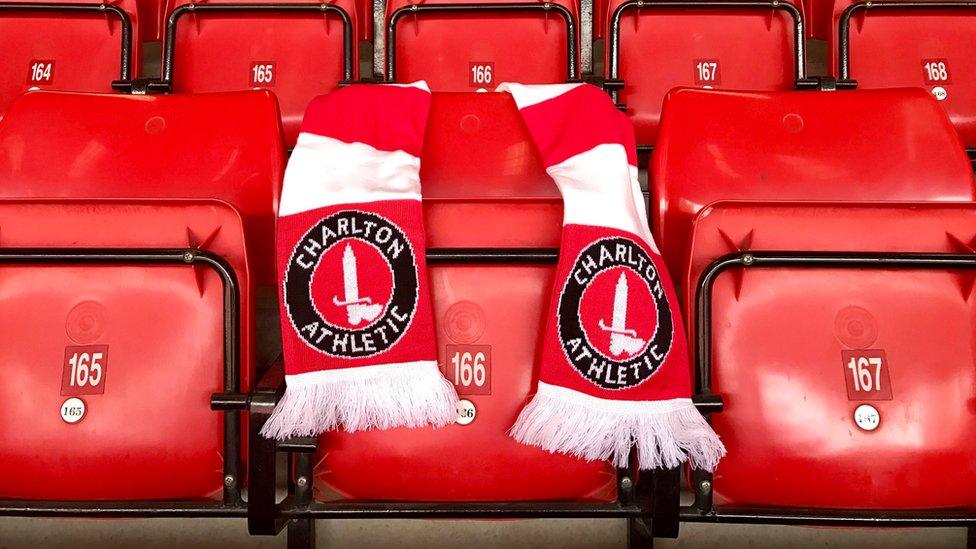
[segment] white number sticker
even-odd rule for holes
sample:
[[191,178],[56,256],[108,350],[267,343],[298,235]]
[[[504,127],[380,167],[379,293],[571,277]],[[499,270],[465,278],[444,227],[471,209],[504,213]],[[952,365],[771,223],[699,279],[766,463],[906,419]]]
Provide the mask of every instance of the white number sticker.
[[870,431],[877,429],[880,424],[880,414],[876,408],[868,404],[862,404],[856,408],[853,417],[856,425],[863,430]]
[[467,425],[473,422],[477,414],[475,405],[469,400],[462,399],[458,401],[457,407],[458,415],[456,422],[461,425]]
[[77,423],[82,420],[86,412],[86,405],[84,401],[77,397],[73,397],[65,400],[61,406],[60,413],[62,418],[66,423],[73,424]]

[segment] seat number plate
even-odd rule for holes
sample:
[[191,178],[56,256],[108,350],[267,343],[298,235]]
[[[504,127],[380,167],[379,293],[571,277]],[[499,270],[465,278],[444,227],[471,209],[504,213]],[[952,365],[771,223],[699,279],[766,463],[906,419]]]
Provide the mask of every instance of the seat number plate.
[[941,58],[939,59],[926,59],[922,60],[923,77],[926,84],[931,85],[939,85],[951,83],[951,73],[950,73],[947,60]]
[[252,62],[249,71],[249,86],[253,88],[269,87],[275,85],[276,77],[276,62]]
[[494,63],[488,62],[471,62],[469,65],[469,87],[482,88],[488,88],[494,86]]
[[887,362],[884,351],[880,350],[864,349],[866,350],[848,350],[842,351],[842,359],[847,390],[848,399],[852,401],[877,400],[892,400],[892,391]]
[[720,63],[718,59],[696,59],[694,62],[694,81],[696,86],[706,86],[710,88],[721,83]]
[[70,396],[104,394],[108,362],[108,345],[93,345],[91,346],[69,346],[65,348],[61,392],[61,396]]
[[444,377],[455,385],[458,395],[491,395],[491,345],[446,345],[446,361],[444,365]]
[[54,70],[55,61],[51,60],[31,60],[28,67],[28,76],[27,83],[30,85],[49,85],[53,84]]

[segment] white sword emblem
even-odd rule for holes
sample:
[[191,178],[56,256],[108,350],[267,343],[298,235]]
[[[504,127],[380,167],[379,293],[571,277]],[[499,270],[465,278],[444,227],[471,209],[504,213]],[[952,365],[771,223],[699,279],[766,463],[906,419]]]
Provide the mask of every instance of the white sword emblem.
[[598,324],[601,329],[610,333],[610,351],[615,356],[619,356],[624,353],[631,357],[645,346],[645,340],[637,337],[636,330],[626,328],[627,314],[628,286],[625,273],[621,273],[616,285],[613,305],[611,326],[607,326],[602,318]]
[[377,318],[383,310],[383,306],[379,304],[372,304],[372,300],[368,297],[359,297],[357,259],[350,244],[346,244],[342,259],[344,287],[344,299],[340,300],[338,296],[333,297],[334,304],[341,307],[346,307],[349,323],[355,327],[363,321],[371,322]]

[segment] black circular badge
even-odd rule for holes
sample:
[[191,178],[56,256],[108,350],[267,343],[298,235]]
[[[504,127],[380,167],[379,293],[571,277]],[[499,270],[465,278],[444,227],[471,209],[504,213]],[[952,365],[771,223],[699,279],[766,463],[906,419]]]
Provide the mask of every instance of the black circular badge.
[[348,358],[364,358],[382,353],[394,346],[408,329],[415,313],[418,296],[418,276],[414,253],[409,240],[402,229],[387,218],[370,212],[347,210],[330,215],[320,220],[298,241],[289,260],[283,284],[284,301],[289,319],[297,333],[311,347],[329,356]]
[[584,248],[576,259],[560,296],[557,314],[559,340],[566,358],[585,379],[605,389],[627,389],[643,383],[657,371],[670,351],[673,335],[673,320],[662,282],[650,256],[636,241],[622,237],[600,239]]

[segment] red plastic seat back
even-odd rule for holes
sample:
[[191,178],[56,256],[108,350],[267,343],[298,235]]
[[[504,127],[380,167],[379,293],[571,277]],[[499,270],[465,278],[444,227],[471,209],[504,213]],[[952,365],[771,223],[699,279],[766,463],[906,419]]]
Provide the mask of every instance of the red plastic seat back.
[[833,4],[834,0],[801,0],[807,37],[819,40],[828,40],[833,31]]
[[285,162],[277,109],[273,98],[269,92],[246,92],[194,95],[95,95],[39,92],[26,94],[14,103],[0,123],[0,198],[38,197],[113,198],[219,198],[232,204],[244,216],[246,233],[258,284],[275,285],[273,242],[275,215]]
[[[7,403],[0,417],[0,468],[17,474],[0,475],[0,498],[55,500],[156,499],[219,497],[223,486],[222,415],[209,410],[210,394],[223,389],[223,281],[214,269],[184,264],[179,253],[169,263],[77,264],[0,261],[0,281],[4,296],[0,304],[0,351],[7,379],[0,387],[0,397]],[[241,216],[228,204],[215,201],[186,201],[0,200],[0,252],[7,253],[17,248],[111,248],[120,250],[194,248],[222,257],[234,269],[244,309],[249,310],[252,291],[247,267]],[[251,330],[245,329],[241,348],[244,374],[250,369]]]
[[[617,93],[617,98],[634,122],[638,145],[655,145],[658,135],[662,104],[668,91],[677,86],[693,86],[701,88],[755,90],[790,90],[803,74],[797,62],[797,48],[803,48],[802,36],[798,37],[797,27],[802,18],[800,10],[792,3],[782,2],[775,8],[746,8],[717,4],[708,8],[698,4],[683,8],[659,8],[651,1],[639,6],[627,0],[611,0],[601,23],[608,38],[605,47],[605,73],[608,78],[623,80],[623,86]],[[613,27],[619,19],[619,37],[615,45]]]
[[660,137],[652,159],[652,225],[669,268],[677,280],[683,276],[692,220],[702,207],[719,200],[934,201],[970,201],[974,197],[973,174],[956,132],[935,100],[918,89],[862,91],[753,93],[676,90],[667,98]]
[[[550,263],[431,263],[429,267],[441,368],[474,411],[473,422],[436,429],[404,429],[323,435],[320,448],[327,458],[316,471],[318,498],[329,498],[327,491],[358,499],[449,501],[531,500],[609,500],[615,498],[615,473],[606,462],[584,462],[514,442],[506,433],[535,388],[538,372],[536,359],[555,266]],[[428,248],[558,248],[561,231],[562,205],[556,187],[546,175],[537,152],[509,94],[439,94],[435,92],[421,161]]]
[[[853,0],[835,0],[833,15],[833,28],[828,54],[833,75],[856,80],[860,89],[903,87],[921,87],[938,98],[968,148],[976,148],[976,59],[973,55],[973,37],[976,32],[976,10],[971,3],[960,3],[957,9],[891,7],[899,2],[882,2],[867,9],[862,1],[855,9]],[[849,29],[849,70],[846,74],[841,65],[841,48],[839,30],[841,24]],[[847,24],[842,17],[846,10],[853,10]]]
[[357,11],[359,40],[362,41],[372,42],[374,37],[373,5],[372,0],[357,0]]
[[140,22],[140,36],[142,41],[160,41],[165,27],[165,0],[136,0]]
[[[342,81],[358,78],[358,19],[355,0],[342,0],[326,4],[328,8],[292,0],[270,9],[263,0],[244,0],[240,3],[266,5],[258,11],[221,8],[221,2],[195,2],[191,0],[169,0],[168,20],[176,19],[174,42],[167,45],[162,77],[171,81],[173,91],[191,93],[260,89],[272,91],[278,99],[287,146],[294,147],[305,109],[313,98],[331,91]],[[290,4],[304,4],[300,11]]]
[[407,0],[392,0],[387,5],[387,42],[386,79],[401,82],[426,80],[433,91],[464,91],[491,90],[504,81],[531,84],[558,83],[578,78],[579,18],[576,0],[559,0],[551,2],[515,2],[471,0],[429,0],[418,2]]
[[[725,411],[712,415],[713,425],[730,451],[716,471],[713,484],[717,505],[852,509],[921,509],[976,508],[976,464],[969,458],[976,450],[976,418],[971,410],[976,393],[973,271],[882,268],[845,269],[796,267],[731,269],[716,277],[712,297],[712,386],[725,402]],[[697,281],[708,264],[746,244],[745,251],[782,251],[794,256],[813,251],[972,253],[976,237],[976,208],[971,204],[716,203],[701,212],[693,228],[691,281]]]
[[[139,37],[139,21],[135,0],[116,0],[103,4],[96,0],[65,0],[66,4],[87,6],[86,8],[58,9],[30,7],[30,3],[25,1],[23,9],[15,9],[9,4],[0,9],[0,113],[0,117],[15,98],[30,89],[61,90],[88,92],[112,93],[112,81],[133,77],[139,74],[141,63],[141,51]],[[128,19],[129,34],[125,36],[123,19]],[[128,66],[126,71],[122,68],[123,58]],[[123,56],[123,48],[130,52]]]

